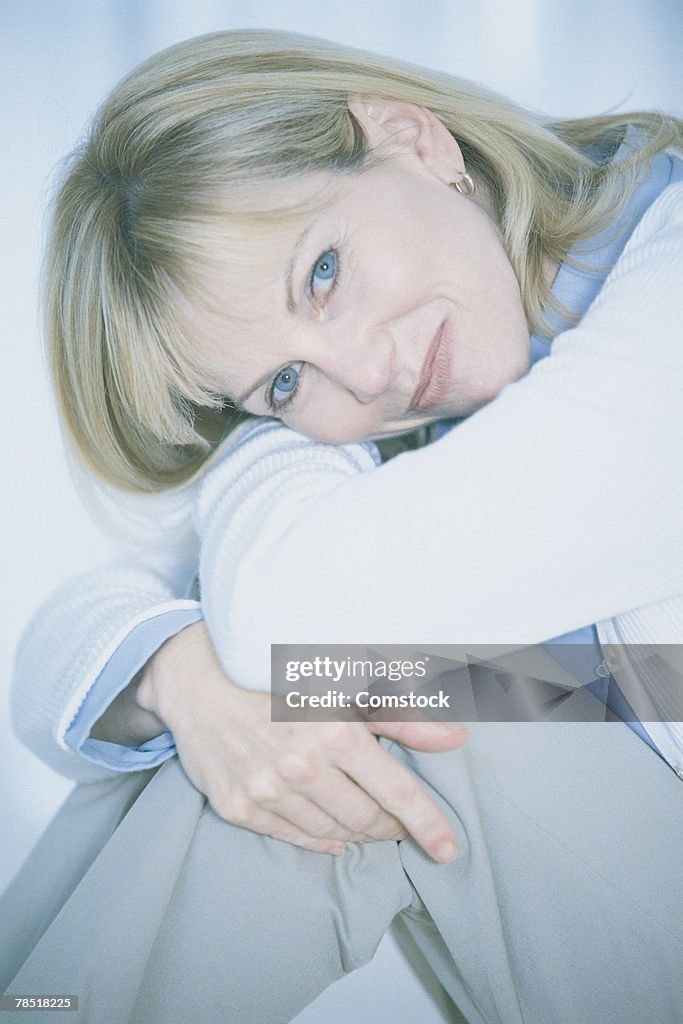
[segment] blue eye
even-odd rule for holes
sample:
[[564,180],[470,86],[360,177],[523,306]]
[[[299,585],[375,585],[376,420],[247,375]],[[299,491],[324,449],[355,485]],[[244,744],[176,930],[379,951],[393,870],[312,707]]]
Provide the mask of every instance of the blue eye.
[[289,365],[280,370],[273,379],[269,394],[269,403],[272,409],[280,409],[291,402],[296,392],[301,371],[302,363],[298,362]]
[[335,286],[337,282],[338,272],[338,261],[336,253],[332,250],[328,250],[321,254],[313,266],[310,278],[310,289],[313,294],[321,292],[324,294],[329,293]]

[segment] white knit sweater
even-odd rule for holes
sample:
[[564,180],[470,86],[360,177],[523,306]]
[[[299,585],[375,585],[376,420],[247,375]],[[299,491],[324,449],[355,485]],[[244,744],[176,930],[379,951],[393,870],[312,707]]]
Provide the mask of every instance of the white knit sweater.
[[[597,298],[579,325],[555,338],[550,356],[441,440],[378,467],[374,445],[327,446],[312,442],[270,419],[248,423],[213,461],[195,495],[194,520],[201,543],[200,578],[203,611],[223,666],[240,685],[264,689],[269,683],[271,643],[533,644],[596,621],[602,644],[621,644],[621,665],[613,670],[626,696],[640,708],[646,698],[661,704],[660,680],[644,677],[629,655],[633,644],[683,644],[683,246],[683,184],[669,187],[645,214]],[[64,588],[41,609],[26,633],[17,657],[13,702],[17,730],[39,756],[67,774],[87,780],[108,773],[67,751],[63,735],[96,674],[134,621],[178,600],[192,572],[191,565],[175,566],[169,576],[131,566],[93,574]],[[673,767],[683,764],[683,729],[672,724],[647,727]]]

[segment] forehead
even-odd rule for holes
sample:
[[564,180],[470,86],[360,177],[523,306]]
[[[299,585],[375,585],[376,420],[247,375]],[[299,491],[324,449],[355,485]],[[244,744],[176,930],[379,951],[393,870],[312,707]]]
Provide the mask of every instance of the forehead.
[[196,227],[191,249],[185,258],[189,288],[185,290],[191,306],[208,314],[225,315],[228,300],[231,317],[241,321],[265,314],[266,291],[284,286],[284,276],[309,232],[353,187],[349,175],[318,172],[303,177],[251,183],[218,199],[214,215]]

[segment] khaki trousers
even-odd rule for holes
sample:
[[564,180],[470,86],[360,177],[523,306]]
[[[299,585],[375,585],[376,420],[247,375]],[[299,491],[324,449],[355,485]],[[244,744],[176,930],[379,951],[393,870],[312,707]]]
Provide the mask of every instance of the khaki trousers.
[[[0,983],[11,993],[78,994],[78,1012],[50,1011],[49,1021],[73,1024],[278,1024],[289,1021],[335,979],[369,961],[393,918],[398,914],[456,1005],[470,1024],[681,1024],[683,1008],[683,784],[670,769],[622,723],[473,724],[466,748],[448,754],[418,754],[388,743],[384,744],[420,777],[453,821],[462,850],[452,865],[436,865],[410,840],[350,847],[342,859],[310,853],[229,825],[217,817],[189,782],[175,758],[156,771],[76,787],[0,904]],[[45,1013],[22,1012],[23,1023],[45,1022]]]

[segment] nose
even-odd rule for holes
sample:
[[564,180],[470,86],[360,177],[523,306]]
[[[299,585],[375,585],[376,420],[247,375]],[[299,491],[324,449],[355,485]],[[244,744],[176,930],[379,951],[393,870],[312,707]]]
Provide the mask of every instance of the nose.
[[328,378],[351,392],[360,403],[369,404],[385,393],[391,386],[398,373],[395,343],[392,334],[384,328],[375,328],[367,331],[358,330],[339,336],[321,338],[313,361]]

